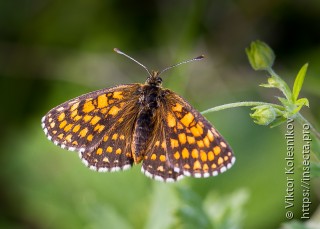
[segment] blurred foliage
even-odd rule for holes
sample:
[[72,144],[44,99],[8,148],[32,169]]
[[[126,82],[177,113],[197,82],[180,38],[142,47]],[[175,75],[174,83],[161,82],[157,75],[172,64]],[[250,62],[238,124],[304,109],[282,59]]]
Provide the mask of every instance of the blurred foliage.
[[[310,109],[302,109],[302,113],[319,131],[320,65],[320,31],[317,26],[320,22],[320,2],[315,0],[307,1],[235,1],[183,0],[173,1],[129,1],[119,0],[101,1],[69,0],[63,1],[45,0],[13,1],[0,1],[0,85],[1,101],[0,116],[2,123],[0,134],[0,183],[0,228],[198,228],[202,226],[211,228],[279,228],[287,223],[299,225],[309,228],[308,222],[288,221],[285,217],[284,197],[286,193],[286,176],[284,172],[286,151],[285,125],[271,129],[256,125],[248,117],[249,109],[243,108],[212,113],[206,116],[224,136],[233,148],[238,161],[231,170],[216,177],[204,179],[186,178],[176,184],[163,184],[146,178],[140,171],[140,165],[121,173],[96,173],[83,166],[75,153],[65,151],[47,141],[40,125],[41,117],[51,108],[69,99],[93,90],[124,83],[143,82],[147,76],[141,68],[111,51],[115,47],[119,48],[152,69],[159,69],[202,54],[206,56],[205,61],[188,64],[171,70],[163,75],[164,85],[180,94],[200,111],[217,105],[254,98],[264,101],[276,101],[277,91],[266,91],[255,86],[265,81],[253,72],[246,58],[245,49],[253,40],[260,39],[269,44],[277,55],[277,60],[273,66],[289,85],[293,85],[295,75],[302,63],[309,62],[308,71],[300,95],[309,99]],[[295,197],[293,211],[297,221],[301,215],[302,191],[299,183],[302,175],[301,167],[302,133],[301,125],[295,125]],[[311,221],[319,218],[315,211],[319,203],[319,180],[314,178],[311,182]]]

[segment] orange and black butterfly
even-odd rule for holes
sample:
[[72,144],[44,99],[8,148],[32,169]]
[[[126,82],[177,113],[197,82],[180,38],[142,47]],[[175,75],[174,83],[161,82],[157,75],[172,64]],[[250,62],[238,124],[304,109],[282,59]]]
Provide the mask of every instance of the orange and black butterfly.
[[48,139],[56,145],[71,151],[77,151],[84,164],[93,170],[100,172],[126,170],[134,164],[142,163],[142,172],[147,176],[161,181],[170,182],[177,181],[185,176],[202,177],[216,176],[230,168],[235,163],[235,158],[229,145],[212,125],[184,99],[171,90],[162,88],[160,74],[172,67],[195,60],[201,60],[202,56],[183,62],[165,69],[160,72],[150,71],[144,66],[129,56],[115,48],[116,52],[125,56],[136,62],[146,69],[149,74],[145,84],[128,84],[95,91],[70,100],[50,110],[42,119],[42,127]]

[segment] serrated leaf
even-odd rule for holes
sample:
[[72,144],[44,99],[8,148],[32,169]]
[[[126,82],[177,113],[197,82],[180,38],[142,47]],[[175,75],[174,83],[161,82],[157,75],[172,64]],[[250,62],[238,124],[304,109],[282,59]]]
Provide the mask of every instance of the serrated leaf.
[[298,98],[300,91],[302,87],[307,70],[308,66],[308,63],[307,63],[303,65],[303,66],[299,71],[295,79],[294,86],[293,85],[293,90],[292,99],[294,103]]

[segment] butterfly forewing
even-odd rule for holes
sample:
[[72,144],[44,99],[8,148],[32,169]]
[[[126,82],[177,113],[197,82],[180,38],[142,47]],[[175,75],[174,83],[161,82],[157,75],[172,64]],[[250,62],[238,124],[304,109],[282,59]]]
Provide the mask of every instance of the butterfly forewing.
[[[110,130],[117,131],[116,123],[121,123],[121,120],[130,122],[130,120],[124,118],[129,115],[134,115],[137,113],[135,103],[139,95],[137,94],[140,84],[131,84],[129,85],[123,85],[107,89],[100,90],[83,95],[68,101],[58,106],[47,113],[47,115],[42,118],[42,126],[49,140],[53,141],[57,145],[63,148],[66,148],[72,151],[75,150],[81,152],[94,150],[101,142],[105,136]],[[129,135],[132,133],[127,133],[125,134]]]
[[231,167],[235,160],[231,149],[227,143],[213,126],[196,110],[182,98],[175,93],[169,90],[167,90],[165,101],[166,101],[164,115],[163,119],[165,120],[165,132],[167,136],[168,154],[168,159],[176,172],[180,172],[187,176],[202,177],[215,176]]

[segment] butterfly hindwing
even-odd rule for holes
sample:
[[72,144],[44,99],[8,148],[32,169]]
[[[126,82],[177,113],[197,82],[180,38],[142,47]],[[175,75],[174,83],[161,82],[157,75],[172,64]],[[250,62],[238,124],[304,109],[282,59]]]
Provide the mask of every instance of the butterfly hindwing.
[[164,114],[165,132],[167,136],[168,154],[168,159],[176,172],[180,172],[187,176],[202,177],[215,176],[231,167],[235,160],[232,150],[228,144],[213,126],[196,110],[182,98],[175,93],[169,90],[167,90],[165,101],[166,101]]
[[109,128],[105,131],[102,140],[95,147],[93,151],[87,150],[79,154],[85,164],[92,169],[100,172],[111,171],[115,171],[127,169],[131,167],[134,161],[132,154],[131,148],[132,136],[132,131],[136,117],[136,107],[131,104],[127,104],[114,121]]
[[168,160],[169,156],[168,146],[167,144],[166,135],[161,113],[162,113],[162,109],[160,108],[155,116],[155,127],[153,132],[144,157],[141,169],[144,174],[149,177],[158,180],[168,182],[173,182],[179,180],[183,178],[183,174],[180,172],[176,172],[173,167]]

